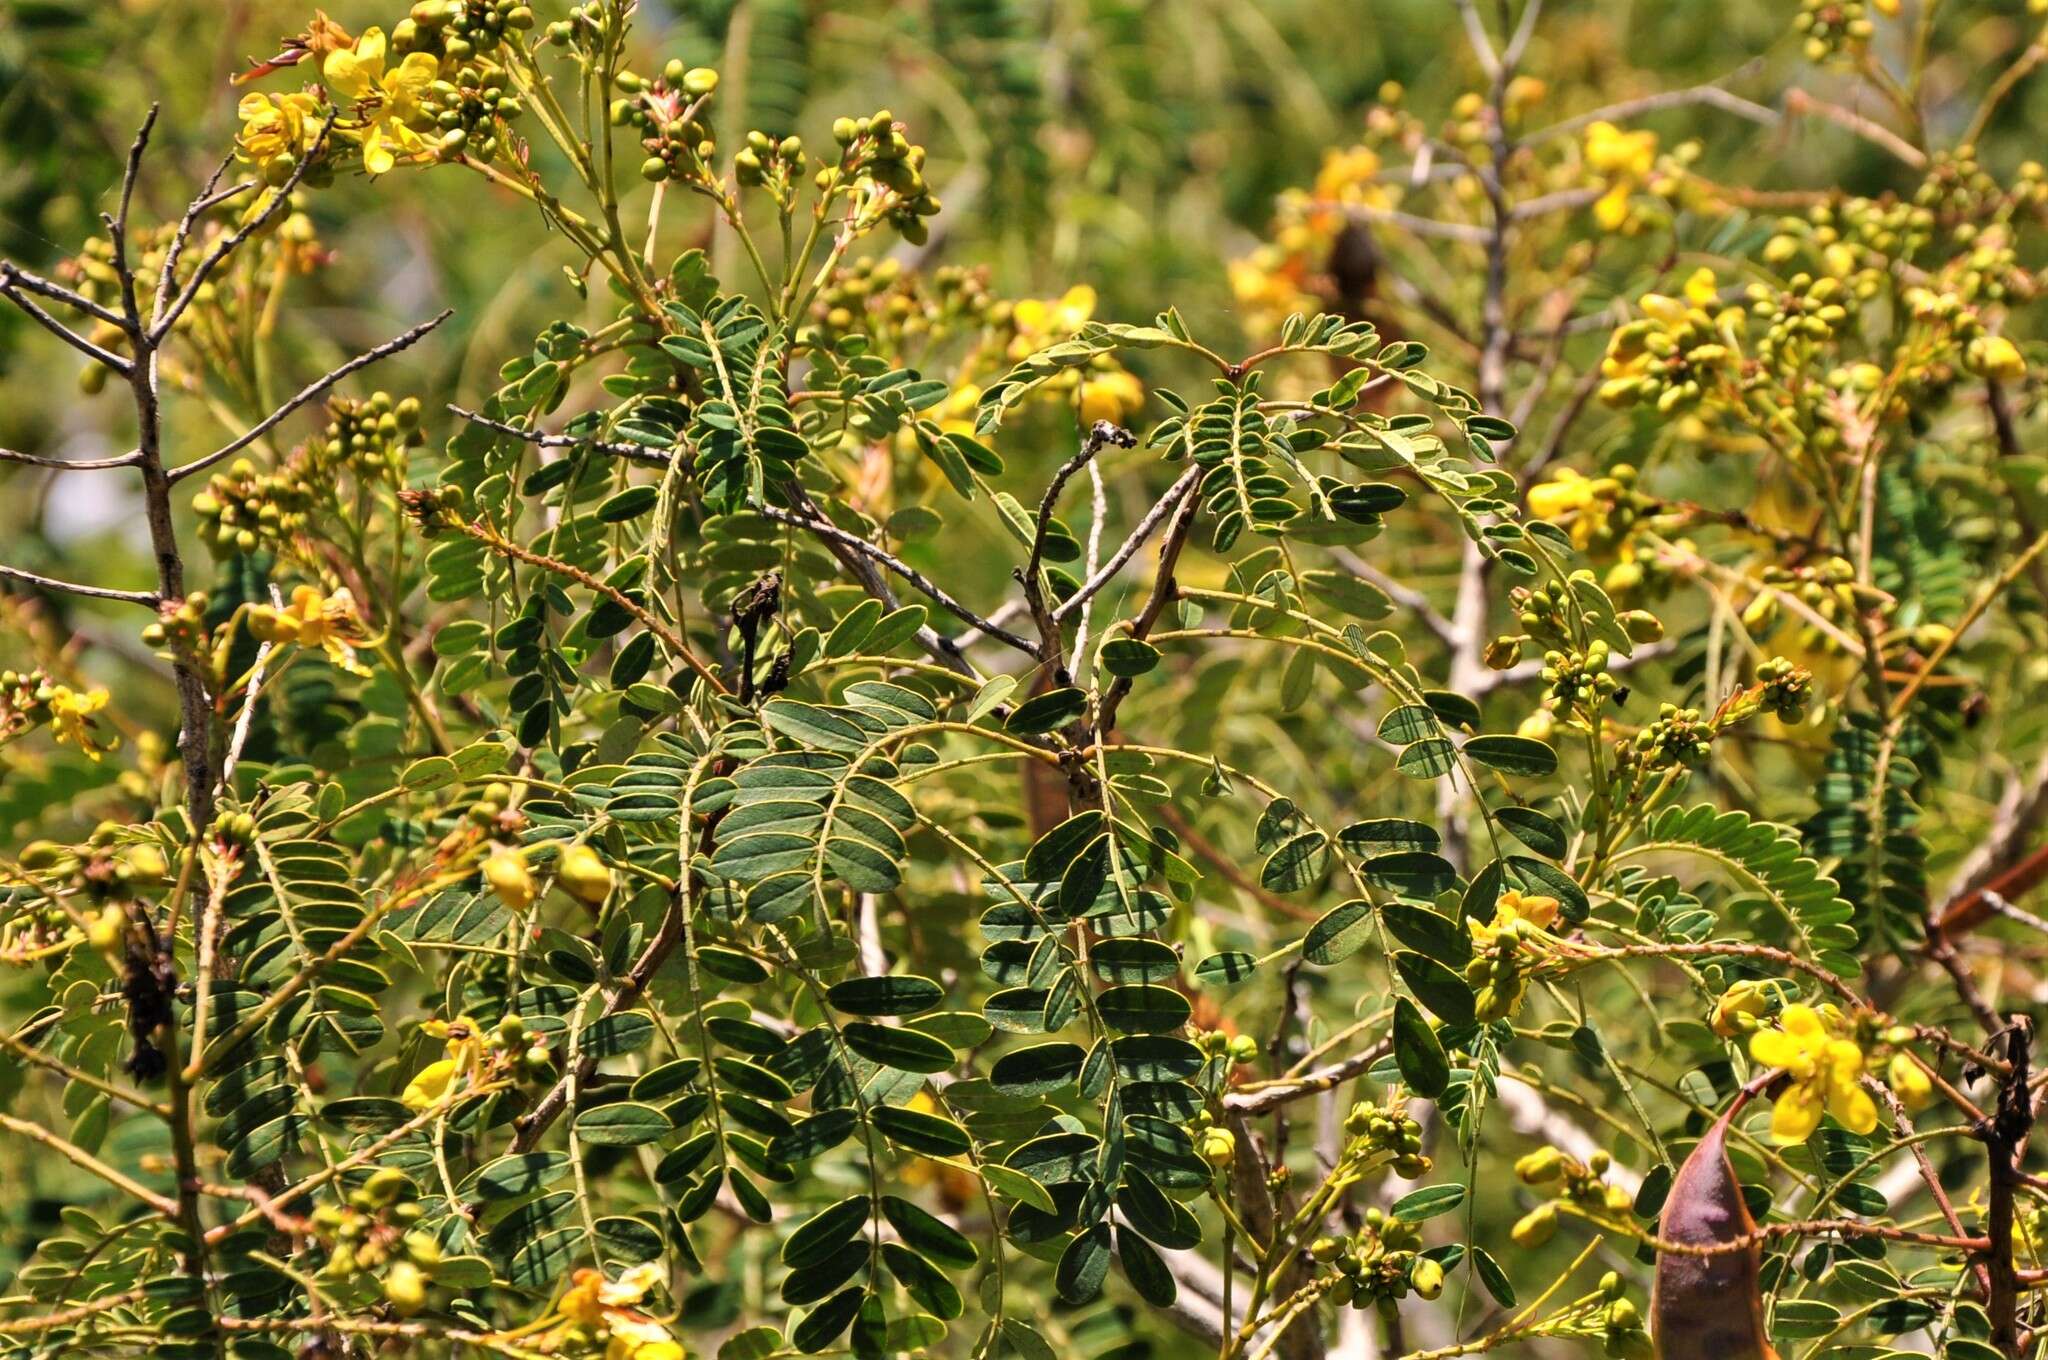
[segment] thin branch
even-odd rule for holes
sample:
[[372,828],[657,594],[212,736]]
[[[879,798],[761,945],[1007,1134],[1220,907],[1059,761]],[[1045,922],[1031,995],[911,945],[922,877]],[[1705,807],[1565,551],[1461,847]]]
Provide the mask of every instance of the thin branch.
[[1913,169],[1925,169],[1926,155],[1889,129],[1851,110],[1818,98],[1801,89],[1793,88],[1786,96],[1787,113],[1794,116],[1815,114],[1861,137],[1888,152]]
[[135,450],[115,457],[84,460],[70,460],[26,453],[0,447],[0,462],[10,462],[62,471],[106,470],[135,466],[140,460]]
[[[329,112],[305,153],[299,159],[286,181],[273,192],[273,196],[263,210],[217,241],[202,259],[185,285],[167,304],[161,302],[153,308],[148,334],[151,343],[160,343],[198,294],[215,269],[246,241],[265,228],[288,206],[291,194],[319,158],[339,112],[338,108]],[[160,285],[159,298],[168,296]]]
[[1081,587],[1053,610],[1054,619],[1063,619],[1102,590],[1140,550],[1156,529],[1194,488],[1204,474],[1201,467],[1191,465],[1154,504],[1141,519],[1130,535],[1103,566],[1083,583]]
[[1028,560],[1016,575],[1039,632],[1038,658],[1064,683],[1065,676],[1060,627],[1045,596],[1042,567],[1051,524],[1060,496],[1067,482],[1108,444],[1113,442],[1128,447],[1135,443],[1134,438],[1108,421],[1097,421],[1076,452],[1056,470],[1039,505]]
[[117,313],[75,291],[42,277],[11,262],[0,262],[0,290],[16,289],[37,295],[80,311],[106,324],[118,327],[123,326],[123,318]]
[[1423,592],[1389,576],[1363,558],[1343,548],[1333,548],[1331,558],[1346,570],[1384,593],[1398,605],[1411,613],[1441,641],[1447,644],[1455,644],[1458,635],[1451,623],[1433,604]]
[[967,624],[1032,656],[1037,656],[1037,648],[1028,640],[979,615],[952,597],[923,574],[886,551],[859,536],[821,519],[809,518],[775,506],[763,504],[754,509],[772,521],[803,529],[846,547],[884,566]]
[[154,592],[118,590],[67,581],[45,576],[0,563],[0,578],[16,580],[41,588],[95,598],[109,599],[139,605],[154,611],[160,599]]
[[[1695,104],[1706,104],[1767,127],[1776,128],[1782,123],[1782,116],[1774,110],[1730,93],[1717,82],[1675,91],[1668,91],[1613,103],[1560,121],[1528,134],[1523,139],[1526,144],[1576,132],[1592,123],[1602,121],[1620,123],[1642,115]],[[1748,69],[1747,65],[1742,69],[1722,79],[1734,80]]]
[[80,1168],[94,1175],[165,1216],[176,1216],[180,1208],[175,1201],[139,1183],[80,1148],[37,1124],[0,1112],[0,1128],[27,1138],[57,1153]]
[[119,356],[70,329],[12,285],[15,275],[0,267],[0,294],[47,330],[87,357],[124,376],[131,371],[130,361]]
[[1488,239],[1487,229],[1477,225],[1441,221],[1408,213],[1359,205],[1346,205],[1345,212],[1351,221],[1397,227],[1419,236],[1429,236],[1482,246]]
[[232,163],[233,157],[231,152],[217,166],[198,195],[189,203],[168,245],[152,305],[152,317],[162,315],[175,279],[176,268],[198,218],[213,207],[254,186],[254,181],[243,181],[221,193],[215,192],[218,183]]
[[445,409],[465,420],[539,448],[588,448],[601,453],[652,466],[670,466],[674,456],[641,445],[614,442],[562,433],[548,433],[515,425],[451,403]]
[[206,455],[169,471],[168,480],[174,484],[232,456],[261,438],[296,410],[322,395],[348,376],[408,348],[453,315],[452,309],[444,309],[438,315],[355,357],[308,385],[244,434]]

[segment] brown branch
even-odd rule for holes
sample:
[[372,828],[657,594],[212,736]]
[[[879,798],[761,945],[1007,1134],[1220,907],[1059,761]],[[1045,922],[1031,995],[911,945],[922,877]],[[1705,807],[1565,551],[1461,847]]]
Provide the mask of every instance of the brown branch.
[[349,360],[308,385],[242,435],[208,454],[171,470],[168,475],[172,484],[181,481],[235,454],[261,438],[296,410],[322,395],[346,377],[408,348],[452,316],[452,309],[445,309],[436,316]]

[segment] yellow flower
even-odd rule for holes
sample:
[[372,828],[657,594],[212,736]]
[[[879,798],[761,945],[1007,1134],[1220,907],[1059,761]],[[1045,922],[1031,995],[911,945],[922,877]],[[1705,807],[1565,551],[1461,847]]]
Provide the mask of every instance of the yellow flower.
[[58,741],[76,745],[93,761],[99,761],[103,748],[95,742],[92,715],[104,709],[110,700],[106,689],[97,688],[81,693],[61,684],[51,687],[48,700],[53,734]]
[[607,898],[613,885],[612,872],[599,854],[586,844],[579,843],[564,849],[557,870],[557,880],[566,891],[579,900],[591,905],[599,905]]
[[1085,425],[1104,420],[1121,424],[1141,409],[1145,399],[1144,387],[1135,376],[1122,369],[1112,369],[1107,371],[1084,373],[1081,379],[1078,414]]
[[1587,126],[1583,149],[1587,166],[1608,186],[1593,206],[1596,221],[1604,231],[1618,231],[1631,224],[1631,194],[1648,180],[1655,169],[1658,140],[1655,133],[1647,131],[1626,131],[1602,119]]
[[527,864],[524,848],[497,850],[483,865],[483,876],[503,904],[514,911],[524,911],[532,905],[537,895],[537,884]]
[[1042,346],[1038,343],[1062,339],[1080,329],[1093,315],[1097,302],[1096,290],[1087,285],[1076,285],[1056,300],[1025,299],[1017,302],[1013,309],[1013,321],[1019,333],[1019,342],[1026,346],[1020,354],[1013,345],[1013,357],[1020,357]]
[[362,626],[351,592],[344,587],[324,597],[314,586],[300,585],[294,589],[289,605],[282,610],[259,606],[250,608],[248,618],[250,632],[260,640],[278,643],[293,643],[310,648],[320,648],[334,665],[355,674],[367,676],[370,672],[357,662],[353,642],[362,640]]
[[1625,182],[1618,182],[1606,191],[1593,205],[1596,222],[1605,231],[1616,231],[1625,226],[1629,218],[1631,194],[1630,186]]
[[685,1353],[664,1324],[635,1309],[663,1277],[660,1268],[653,1263],[643,1263],[624,1272],[617,1280],[609,1280],[598,1270],[583,1267],[574,1273],[571,1284],[556,1305],[555,1312],[569,1325],[606,1332],[605,1360],[683,1360]]
[[236,156],[264,171],[284,158],[295,158],[309,150],[320,135],[320,101],[313,94],[301,91],[278,94],[252,92],[243,96],[237,107],[242,126],[236,145]]
[[418,1073],[406,1087],[401,1097],[402,1103],[414,1111],[424,1111],[444,1102],[453,1089],[460,1072],[460,1064],[452,1059],[440,1059],[429,1064]]
[[1468,917],[1466,923],[1474,943],[1481,948],[1491,947],[1501,934],[1515,932],[1519,922],[1539,930],[1545,930],[1557,920],[1561,905],[1557,898],[1545,895],[1526,896],[1518,890],[1508,890],[1497,899],[1495,913],[1490,921],[1482,922],[1477,917]]
[[1585,133],[1585,155],[1588,164],[1603,176],[1639,180],[1646,179],[1654,168],[1658,139],[1655,133],[1647,130],[1625,131],[1608,121],[1600,120],[1588,126]]
[[1197,1140],[1197,1154],[1211,1167],[1221,1169],[1232,1165],[1236,1148],[1234,1136],[1230,1130],[1218,1127],[1212,1127],[1202,1131]]
[[1875,1128],[1879,1116],[1874,1102],[1858,1083],[1866,1060],[1856,1043],[1839,1035],[1818,1010],[1806,1004],[1787,1005],[1779,1018],[1780,1029],[1760,1030],[1750,1038],[1750,1055],[1761,1064],[1782,1069],[1792,1081],[1774,1103],[1771,1124],[1772,1139],[1782,1144],[1801,1144],[1816,1130],[1825,1111],[1854,1133],[1865,1134]]
[[423,1111],[445,1102],[460,1086],[463,1074],[476,1066],[483,1053],[483,1032],[473,1020],[463,1016],[454,1021],[429,1020],[420,1027],[425,1034],[445,1040],[444,1057],[427,1065],[410,1082],[401,1096],[402,1103],[417,1111]]
[[357,104],[365,171],[375,176],[392,170],[399,155],[414,156],[427,151],[427,142],[407,124],[418,111],[419,97],[438,76],[438,61],[425,52],[410,52],[395,69],[386,70],[386,37],[380,28],[372,27],[364,31],[352,49],[332,50],[325,59],[322,72],[330,88]]
[[1934,1101],[1934,1090],[1932,1082],[1924,1068],[1909,1054],[1902,1051],[1892,1057],[1887,1068],[1887,1082],[1907,1112],[1916,1114],[1928,1107]]
[[1586,509],[1594,503],[1595,497],[1592,480],[1569,468],[1559,468],[1545,481],[1531,488],[1528,494],[1528,511],[1538,518],[1555,522]]
[[1328,149],[1313,187],[1314,197],[1318,200],[1350,205],[1355,204],[1378,206],[1385,196],[1374,183],[1382,164],[1380,156],[1368,147],[1361,145],[1342,150]]

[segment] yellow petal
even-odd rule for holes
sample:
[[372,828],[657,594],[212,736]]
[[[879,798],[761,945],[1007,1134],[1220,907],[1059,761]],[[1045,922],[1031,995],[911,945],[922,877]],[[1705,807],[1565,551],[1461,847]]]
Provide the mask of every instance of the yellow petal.
[[418,1073],[407,1086],[401,1098],[406,1106],[417,1111],[424,1111],[440,1103],[446,1096],[451,1088],[458,1070],[457,1062],[447,1059],[441,1059],[429,1064]]
[[394,168],[396,161],[389,143],[382,133],[381,126],[373,126],[366,131],[363,146],[364,168],[371,177],[383,174]]
[[1604,230],[1615,231],[1627,222],[1629,214],[1629,192],[1626,184],[1617,184],[1598,199],[1593,206],[1596,221]]
[[377,84],[383,73],[385,42],[382,30],[373,27],[365,31],[354,49],[337,49],[329,53],[323,63],[322,72],[329,86],[350,99],[361,99],[375,93]]
[[1803,1047],[1793,1035],[1780,1030],[1763,1029],[1756,1032],[1750,1037],[1750,1055],[1755,1061],[1768,1067],[1789,1068],[1801,1062],[1805,1055]]
[[435,58],[425,52],[415,52],[407,55],[396,70],[384,80],[386,91],[409,98],[415,97],[437,78],[439,66]]
[[1828,1111],[1845,1127],[1856,1134],[1868,1134],[1877,1126],[1878,1111],[1870,1095],[1858,1085],[1846,1083],[1835,1083],[1830,1086],[1827,1103]]
[[1818,1013],[1810,1006],[1800,1003],[1795,1003],[1784,1008],[1780,1018],[1780,1024],[1787,1032],[1801,1036],[1818,1036],[1824,1034],[1824,1026]]
[[1802,1083],[1791,1087],[1774,1102],[1770,1131],[1775,1142],[1788,1145],[1805,1142],[1817,1127],[1822,1116],[1822,1105],[1817,1093],[1809,1085]]
[[1860,1049],[1852,1042],[1842,1039],[1835,1039],[1828,1042],[1825,1048],[1826,1061],[1837,1074],[1851,1081],[1862,1073],[1864,1065],[1864,1057]]

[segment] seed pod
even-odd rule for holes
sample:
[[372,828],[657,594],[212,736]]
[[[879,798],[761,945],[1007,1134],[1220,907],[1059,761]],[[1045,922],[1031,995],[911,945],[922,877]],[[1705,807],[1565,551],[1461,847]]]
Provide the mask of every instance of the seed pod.
[[1659,1237],[1668,1242],[1705,1246],[1749,1239],[1744,1249],[1703,1256],[1666,1252],[1658,1256],[1652,1302],[1652,1330],[1661,1360],[1779,1360],[1765,1329],[1760,1287],[1761,1245],[1726,1150],[1726,1128],[1747,1098],[1739,1097],[1694,1148],[1674,1179],[1659,1224]]

